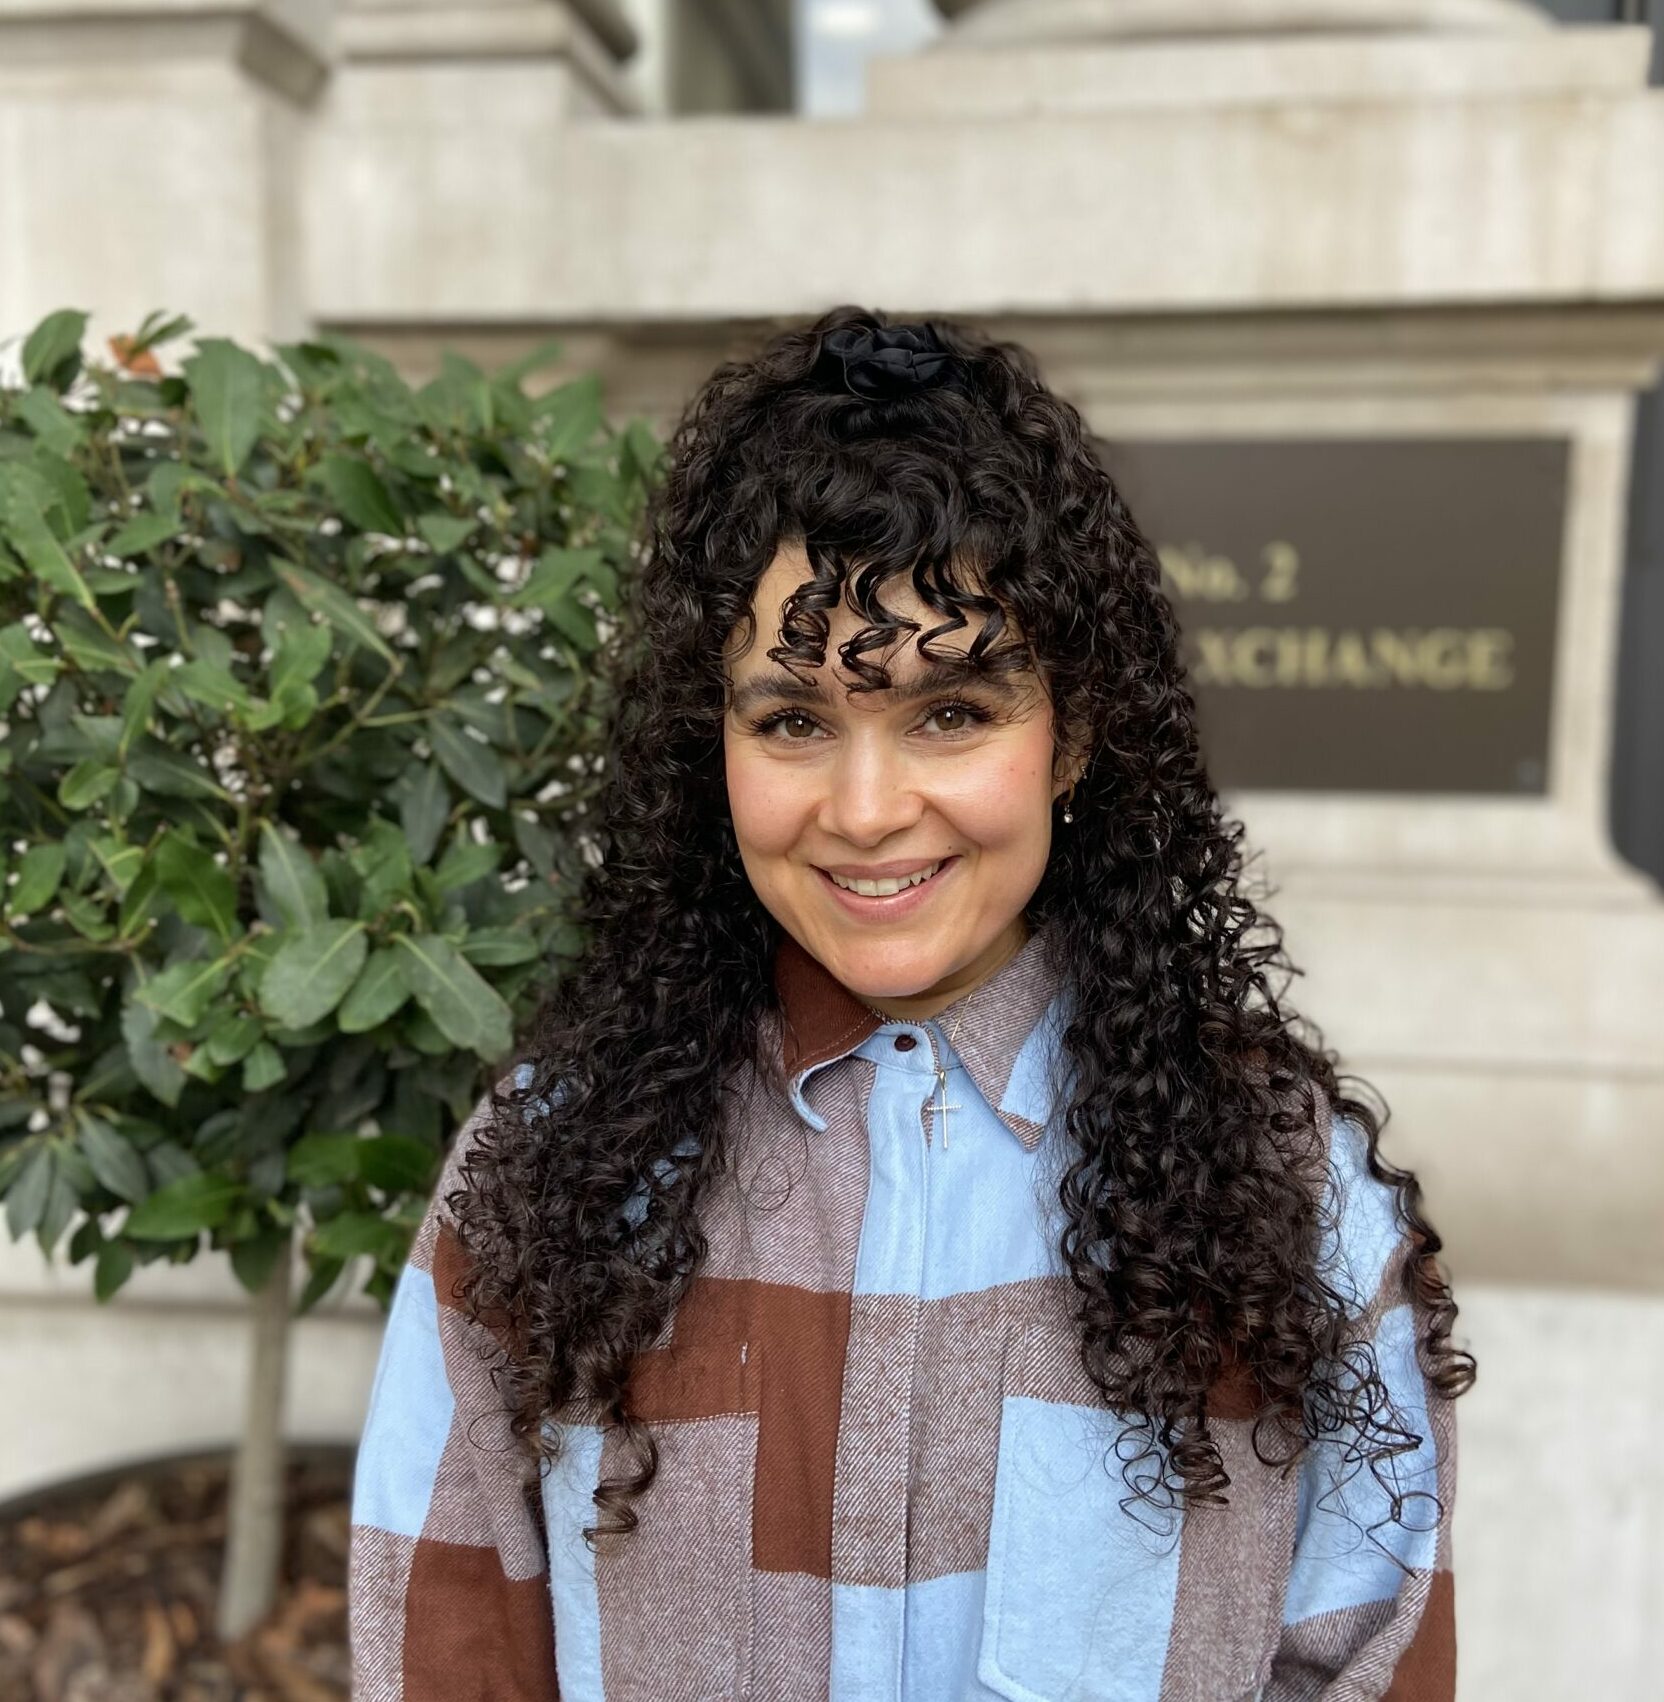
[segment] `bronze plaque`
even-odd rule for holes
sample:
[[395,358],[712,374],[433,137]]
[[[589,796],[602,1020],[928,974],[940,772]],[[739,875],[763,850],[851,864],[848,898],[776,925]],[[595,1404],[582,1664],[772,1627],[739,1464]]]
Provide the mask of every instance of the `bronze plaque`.
[[1142,530],[1157,549],[1182,632],[1181,646],[1212,777],[1220,787],[1525,795],[1545,792],[1569,441],[1561,438],[1504,438],[1137,441],[1104,445],[1104,460]]

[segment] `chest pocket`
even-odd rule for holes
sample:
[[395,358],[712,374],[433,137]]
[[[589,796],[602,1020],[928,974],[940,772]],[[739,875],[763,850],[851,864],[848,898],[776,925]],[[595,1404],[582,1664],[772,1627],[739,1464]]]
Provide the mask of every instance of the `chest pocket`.
[[[1003,1398],[977,1676],[990,1691],[1013,1702],[1231,1702],[1256,1696],[1274,1647],[1279,1614],[1275,1567],[1266,1567],[1263,1546],[1283,1539],[1262,1526],[1264,1474],[1239,1478],[1237,1437],[1212,1424],[1232,1477],[1230,1508],[1190,1510],[1134,1498],[1121,1469],[1145,1450],[1147,1434],[1090,1399],[1091,1384],[1078,1362],[1069,1325],[1040,1319],[1028,1325]],[[1131,1467],[1133,1480],[1155,1484],[1161,1461],[1155,1454]]]

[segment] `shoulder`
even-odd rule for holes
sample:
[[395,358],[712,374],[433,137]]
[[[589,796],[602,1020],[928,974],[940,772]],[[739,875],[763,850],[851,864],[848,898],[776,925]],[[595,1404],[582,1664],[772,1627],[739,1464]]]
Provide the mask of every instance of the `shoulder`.
[[1324,1181],[1318,1266],[1321,1275],[1340,1293],[1351,1311],[1374,1310],[1384,1298],[1384,1286],[1396,1261],[1410,1245],[1411,1226],[1402,1213],[1398,1183],[1374,1173],[1370,1164],[1371,1134],[1363,1123],[1338,1111],[1320,1088],[1320,1129],[1324,1144]]

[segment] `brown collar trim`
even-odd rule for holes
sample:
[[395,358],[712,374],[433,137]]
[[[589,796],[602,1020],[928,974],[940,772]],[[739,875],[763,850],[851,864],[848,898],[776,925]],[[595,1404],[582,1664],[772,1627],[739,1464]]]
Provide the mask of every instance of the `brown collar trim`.
[[[963,1021],[953,1016],[954,1047],[979,1092],[1025,1146],[1034,1147],[1042,1129],[1021,1108],[1003,1109],[1017,1057],[1058,989],[1048,948],[1052,941],[1043,933],[1036,933],[991,981],[969,995]],[[889,1020],[857,998],[791,936],[782,930],[774,961],[774,979],[782,1013],[775,1056],[787,1084],[796,1084],[807,1071],[854,1050]]]
[[788,1081],[810,1067],[851,1050],[881,1026],[882,1017],[856,997],[789,933],[782,930],[774,961],[774,978],[783,1013],[782,1062]]

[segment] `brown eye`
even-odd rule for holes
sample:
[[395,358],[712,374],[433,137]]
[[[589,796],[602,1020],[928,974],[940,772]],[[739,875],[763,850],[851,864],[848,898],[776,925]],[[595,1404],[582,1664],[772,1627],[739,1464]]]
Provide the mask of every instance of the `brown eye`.
[[813,724],[808,717],[799,713],[789,713],[782,718],[780,725],[799,724],[806,728],[811,728]]
[[927,720],[933,721],[945,716],[960,716],[958,723],[944,727],[942,731],[950,735],[970,731],[988,722],[989,716],[974,705],[961,701],[952,701],[939,704],[931,710]]

